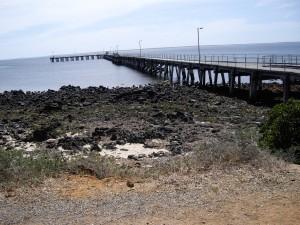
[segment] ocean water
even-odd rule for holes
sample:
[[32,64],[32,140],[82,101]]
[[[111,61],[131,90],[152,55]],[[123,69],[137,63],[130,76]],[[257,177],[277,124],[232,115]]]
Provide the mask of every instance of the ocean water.
[[[243,44],[221,45],[200,45],[201,55],[205,55],[209,56],[214,55],[227,55],[246,56],[244,55],[250,56],[254,56],[254,57],[258,56],[281,55],[300,55],[300,42],[284,42],[280,43],[276,43],[254,44]],[[179,55],[177,54],[186,55],[198,55],[198,46],[187,46],[185,47],[180,47],[158,48],[154,48],[142,50],[142,54],[149,55],[158,55],[165,54],[170,56]],[[128,54],[134,54],[138,55],[140,50],[136,50],[126,51],[121,51],[121,53]]]
[[[156,82],[154,78],[126,67],[113,65],[112,63],[103,59],[99,60],[80,61],[59,63],[50,63],[49,57],[44,57],[40,58],[7,60],[0,61],[0,92],[12,90],[37,91],[42,91],[50,89],[57,90],[64,85],[74,85],[84,87],[101,85],[107,87],[141,85]],[[288,43],[255,44],[235,45],[227,45],[201,46],[201,55],[235,55],[239,56],[274,55],[300,55],[300,42],[292,42]],[[197,46],[191,46],[189,47],[159,48],[147,49],[142,50],[142,55],[147,55],[158,56],[164,54],[168,56],[185,55],[197,55],[198,51]],[[139,54],[139,50],[131,50],[129,51],[119,51],[120,54],[128,54],[135,55]]]
[[105,59],[84,61],[59,63],[50,63],[49,57],[45,57],[41,58],[23,59],[0,61],[0,92],[12,90],[35,91],[44,91],[50,89],[57,90],[64,85],[69,85],[80,86],[83,88],[91,86],[103,86],[108,87],[125,86],[142,85],[155,82],[153,78],[137,71],[125,67],[113,65],[113,64]]

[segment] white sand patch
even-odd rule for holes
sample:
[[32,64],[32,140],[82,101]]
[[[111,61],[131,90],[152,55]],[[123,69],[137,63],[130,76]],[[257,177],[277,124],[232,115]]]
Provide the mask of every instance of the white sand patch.
[[129,157],[127,156],[133,155],[137,157],[140,155],[144,155],[147,157],[152,154],[154,153],[158,153],[162,152],[168,154],[169,152],[168,150],[164,149],[145,148],[143,144],[130,144],[128,143],[124,145],[119,145],[115,146],[118,148],[115,150],[111,150],[103,149],[100,154],[103,156],[111,156],[117,158],[123,158],[127,159]]
[[11,144],[13,143],[10,143],[10,147],[11,146],[14,146],[16,150],[24,150],[26,152],[34,152],[37,148],[36,144],[32,142],[28,142],[24,143],[23,142],[19,143],[14,143],[14,145]]
[[90,144],[87,144],[83,146],[83,150],[88,151],[90,151],[92,147]]
[[36,144],[34,143],[27,142],[24,147],[26,152],[32,152],[36,150],[37,148]]
[[77,137],[78,137],[83,134],[79,133],[75,133],[69,132],[64,135],[67,137],[74,137],[72,138]]
[[70,161],[79,157],[87,158],[88,157],[84,156],[82,152],[74,153],[70,150],[66,150],[61,147],[61,146],[56,150],[60,151],[64,159],[68,160],[69,161]]

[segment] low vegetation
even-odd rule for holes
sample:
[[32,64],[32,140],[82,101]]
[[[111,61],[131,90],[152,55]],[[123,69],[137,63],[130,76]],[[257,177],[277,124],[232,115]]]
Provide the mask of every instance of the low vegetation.
[[285,154],[292,158],[295,162],[300,163],[300,100],[291,100],[286,104],[279,104],[273,107],[273,108],[270,112],[267,120],[261,129],[262,137],[260,140],[260,145],[272,149],[273,152],[280,152]]
[[0,149],[0,186],[4,187],[3,186],[11,184],[19,184],[34,183],[39,181],[46,177],[53,176],[59,173],[64,167],[64,163],[62,158],[58,156],[47,154],[37,154],[33,156],[29,156],[25,155],[20,151],[11,150],[7,151]]
[[220,145],[205,145],[185,156],[167,157],[153,162],[151,167],[138,167],[131,164],[123,164],[118,162],[113,158],[104,157],[94,153],[86,157],[81,157],[75,158],[71,161],[65,160],[62,156],[49,153],[37,153],[29,156],[24,154],[20,151],[9,150],[9,151],[0,150],[0,185],[2,188],[12,185],[21,185],[36,184],[43,181],[46,177],[54,177],[64,173],[84,175],[91,175],[101,179],[109,177],[130,177],[134,176],[142,178],[157,177],[174,173],[183,174],[214,169],[234,168],[248,165],[254,168],[261,168],[267,170],[279,167],[279,161],[266,152],[261,150],[254,146],[242,147],[235,144],[227,143]]
[[268,171],[283,168],[283,163],[275,157],[253,145],[250,145],[245,147],[230,143],[224,143],[221,145],[205,145],[185,156],[181,156],[175,157],[169,159],[165,162],[160,162],[155,166],[156,170],[151,172],[159,173],[156,175],[165,174],[176,173],[180,173],[185,174],[191,172],[207,171],[208,170],[218,169],[225,170],[223,169],[237,168],[245,166],[249,166],[256,169],[262,169]]

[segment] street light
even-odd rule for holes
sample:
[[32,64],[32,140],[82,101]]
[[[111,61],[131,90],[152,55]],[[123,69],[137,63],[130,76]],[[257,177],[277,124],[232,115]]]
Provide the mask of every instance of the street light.
[[201,62],[201,58],[200,45],[200,30],[205,29],[203,27],[199,27],[197,28],[198,38],[198,50],[199,62],[199,66]]
[[141,47],[142,40],[139,40],[139,44],[140,52],[140,59],[142,55],[142,45]]

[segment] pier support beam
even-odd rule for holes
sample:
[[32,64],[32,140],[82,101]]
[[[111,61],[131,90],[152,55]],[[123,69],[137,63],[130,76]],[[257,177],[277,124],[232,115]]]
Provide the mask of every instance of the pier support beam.
[[202,78],[202,72],[200,68],[197,70],[198,73],[199,85],[202,86],[202,82],[201,84]]
[[174,66],[170,66],[170,68],[169,73],[170,71],[169,76],[170,82],[173,83],[173,78],[174,70]]
[[283,80],[283,102],[287,103],[286,102],[288,101],[290,93],[290,79],[288,75],[287,78],[286,76]]
[[258,91],[262,92],[260,91],[262,91],[263,81],[261,78],[258,83]]
[[235,78],[236,76],[235,71],[232,71],[229,75],[229,93],[231,97],[234,93],[235,82]]
[[195,82],[195,78],[193,69],[191,67],[190,71],[191,83],[193,86]]
[[176,71],[177,79],[177,83],[180,84],[181,78],[180,74],[181,76],[181,68],[178,66],[176,66]]
[[213,85],[212,76],[211,70],[208,70],[208,75],[210,86],[212,86]]
[[169,69],[167,63],[165,66],[164,76],[164,80],[168,79],[167,78]]
[[241,75],[239,75],[238,78],[238,88],[241,89]]
[[223,87],[226,87],[226,84],[224,72],[221,72],[221,75]]
[[206,72],[204,69],[202,72],[202,86],[205,87],[206,85]]
[[186,69],[184,68],[182,68],[182,78],[183,84],[186,84],[187,79],[185,78],[187,78],[186,73]]
[[214,73],[214,87],[217,87],[218,80],[218,76],[219,74],[218,70],[215,70]]
[[250,76],[250,86],[249,95],[250,101],[255,101],[257,97],[258,81],[258,77],[256,73],[252,73]]

